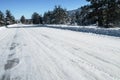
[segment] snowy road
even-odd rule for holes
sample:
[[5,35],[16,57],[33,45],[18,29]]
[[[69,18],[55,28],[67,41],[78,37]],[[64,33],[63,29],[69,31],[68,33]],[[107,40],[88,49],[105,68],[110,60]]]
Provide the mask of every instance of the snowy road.
[[112,37],[86,33],[69,31],[70,30],[64,30],[41,27],[39,29],[38,27],[34,28],[30,27],[31,28],[15,28],[1,29],[0,32],[0,80],[120,80],[120,38]]

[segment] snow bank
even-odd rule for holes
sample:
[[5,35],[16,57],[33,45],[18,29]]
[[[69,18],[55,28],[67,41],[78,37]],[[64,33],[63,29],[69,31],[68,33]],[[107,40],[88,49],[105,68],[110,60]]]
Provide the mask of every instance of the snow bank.
[[120,28],[99,28],[96,26],[90,25],[92,26],[79,26],[65,25],[59,25],[53,24],[55,25],[51,24],[53,25],[49,24],[43,24],[45,25],[39,24],[35,24],[37,25],[31,24],[26,24],[28,25],[24,24],[14,24],[12,25],[8,25],[9,28],[23,28],[36,27],[45,27],[54,28],[68,30],[76,31],[81,32],[93,33],[98,34],[107,35],[111,36],[120,37]]
[[74,25],[70,25],[58,24],[60,25],[54,24],[47,24],[47,26],[51,26],[58,27],[77,27],[77,28],[81,27],[92,28],[96,28],[98,26],[92,26],[94,25],[88,26],[82,26]]
[[5,26],[0,26],[0,31],[6,28],[5,27]]
[[69,30],[82,32],[93,33],[99,34],[112,36],[119,37],[120,37],[120,28],[98,28],[95,26],[77,26],[63,25],[45,25],[48,27],[60,29],[65,29]]
[[11,24],[13,25],[8,25],[8,27],[22,27],[29,26],[33,26],[33,24]]

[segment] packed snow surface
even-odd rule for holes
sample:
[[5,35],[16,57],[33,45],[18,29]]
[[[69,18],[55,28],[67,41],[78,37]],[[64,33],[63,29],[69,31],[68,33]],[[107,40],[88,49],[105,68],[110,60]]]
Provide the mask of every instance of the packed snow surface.
[[13,25],[9,27],[11,28],[4,28],[0,29],[0,80],[120,80],[120,38],[116,37],[101,35],[89,33],[78,32],[66,30],[52,28],[42,27],[31,27],[33,26],[28,27],[17,25]]

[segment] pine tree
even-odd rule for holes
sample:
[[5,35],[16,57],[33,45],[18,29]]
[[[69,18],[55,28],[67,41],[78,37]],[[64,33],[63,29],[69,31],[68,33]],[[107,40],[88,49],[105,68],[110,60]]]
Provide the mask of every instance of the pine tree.
[[26,22],[26,20],[24,16],[21,16],[20,20],[22,24],[25,24]]
[[103,27],[107,27],[105,28],[112,27],[115,25],[113,24],[119,23],[120,15],[119,17],[120,11],[120,6],[119,8],[120,4],[120,1],[118,0],[86,0],[88,1],[92,4],[90,5],[93,10],[91,14],[89,15],[93,15],[90,17],[95,17],[96,18],[96,22],[98,22],[98,26]]
[[32,18],[33,24],[42,24],[42,17],[36,12],[35,11],[32,15]]
[[[109,27],[110,26],[111,27],[110,23],[115,24],[116,24],[116,22],[120,22],[117,20],[120,20],[120,15],[119,17],[120,13],[120,6],[119,8],[120,4],[119,2],[120,2],[119,0],[110,0],[108,1],[107,2],[108,6],[107,4],[106,15],[107,15],[106,18],[106,26]],[[119,23],[117,23],[117,24],[118,24]]]
[[[73,23],[77,23],[77,25],[88,25],[96,23],[95,22],[95,18],[91,15],[90,14],[92,10],[89,5],[84,5],[86,6],[83,6],[76,11],[71,17]],[[91,16],[92,16],[92,17],[91,18]]]
[[0,26],[1,26],[5,24],[4,20],[5,20],[3,12],[0,11]]
[[47,11],[49,12],[45,12],[43,17],[44,23],[45,24],[51,24],[52,22],[52,13],[54,12],[51,11]]
[[12,16],[11,17],[12,24],[16,23],[15,18],[16,17]]
[[66,9],[61,8],[61,6],[55,6],[54,11],[53,9],[53,14],[51,15],[53,15],[52,19],[53,17],[52,22],[54,24],[66,24],[67,23],[68,15]]
[[7,24],[14,24],[15,22],[15,18],[8,9],[7,11],[6,9],[6,18]]
[[92,15],[91,18],[93,17],[96,18],[96,22],[98,23],[98,26],[103,26],[104,25],[103,22],[103,9],[102,11],[103,7],[103,4],[105,0],[86,0],[89,1],[91,3],[90,8],[92,8],[93,11],[92,11],[90,15]]
[[115,10],[115,17],[116,21],[115,19],[114,22],[115,26],[120,27],[120,0],[116,1],[116,4],[117,6]]

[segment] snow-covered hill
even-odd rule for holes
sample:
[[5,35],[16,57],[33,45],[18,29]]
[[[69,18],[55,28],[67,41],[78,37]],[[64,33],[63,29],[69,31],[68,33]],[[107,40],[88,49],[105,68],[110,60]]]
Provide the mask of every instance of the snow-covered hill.
[[27,25],[13,25],[9,27],[11,28],[4,28],[0,29],[0,80],[120,80],[120,38],[118,37],[107,36],[103,36],[96,34],[92,34],[80,32],[51,28],[43,27],[34,27]]

